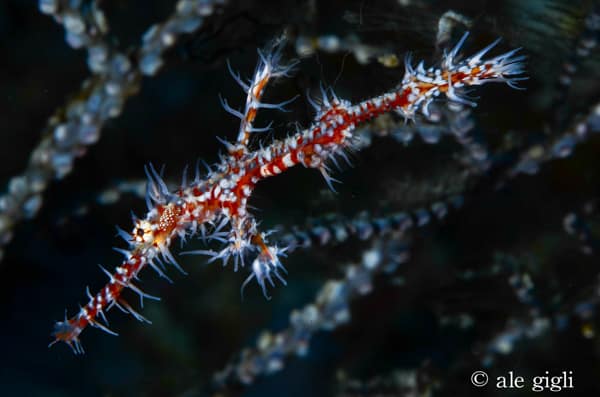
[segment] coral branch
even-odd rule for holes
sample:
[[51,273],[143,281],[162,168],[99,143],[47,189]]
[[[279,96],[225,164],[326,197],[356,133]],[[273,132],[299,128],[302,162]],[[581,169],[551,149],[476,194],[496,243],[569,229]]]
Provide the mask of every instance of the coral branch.
[[401,264],[409,259],[408,247],[400,236],[389,237],[373,242],[370,248],[363,250],[360,263],[344,265],[344,277],[327,281],[317,294],[313,302],[291,313],[288,327],[276,333],[265,331],[260,335],[255,348],[246,348],[221,371],[214,375],[214,387],[218,392],[230,384],[251,384],[258,377],[281,370],[289,356],[305,356],[308,352],[311,339],[315,333],[325,330],[332,330],[350,321],[351,316],[349,306],[352,300],[372,292],[374,276],[383,273],[392,273]]
[[174,12],[161,24],[154,25],[144,34],[142,44],[132,57],[107,45],[104,38],[108,28],[103,14],[94,1],[89,6],[86,12],[80,10],[83,6],[80,1],[52,0],[40,0],[39,7],[42,12],[50,15],[65,27],[67,42],[74,48],[86,47],[88,51],[88,66],[94,75],[82,83],[81,88],[65,106],[59,109],[51,116],[39,142],[32,152],[26,169],[22,174],[12,177],[8,185],[8,192],[0,195],[0,261],[2,257],[2,247],[10,242],[14,227],[23,220],[34,218],[42,205],[44,192],[54,179],[61,179],[72,172],[76,158],[85,156],[87,148],[97,142],[106,123],[120,115],[127,100],[139,91],[142,77],[155,75],[162,64],[162,54],[174,44],[180,35],[193,32],[202,26],[205,17],[211,14],[225,0],[180,0]]

